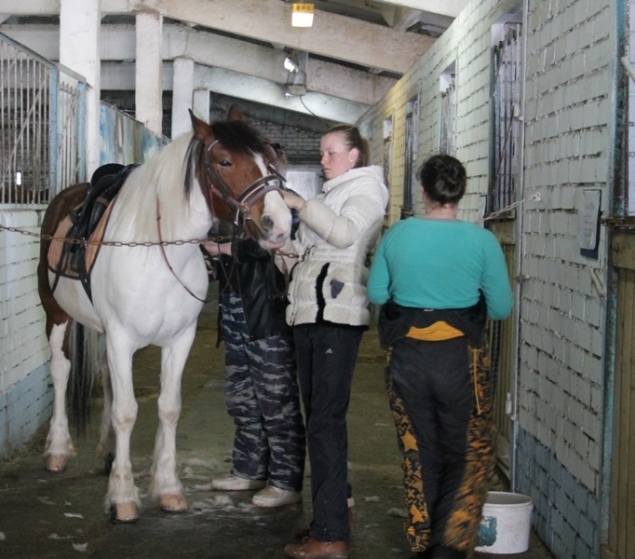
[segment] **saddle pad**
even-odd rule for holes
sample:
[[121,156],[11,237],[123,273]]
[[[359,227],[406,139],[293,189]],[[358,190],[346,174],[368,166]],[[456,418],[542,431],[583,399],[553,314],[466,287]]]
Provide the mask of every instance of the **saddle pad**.
[[[71,265],[70,250],[71,244],[58,240],[52,240],[47,255],[47,263],[50,270],[62,276],[73,279],[79,279],[80,270],[72,270]],[[94,231],[90,236],[88,240],[98,242],[102,240],[112,207],[116,199],[116,196],[108,205]],[[86,250],[85,260],[86,264],[85,273],[90,273],[95,261],[101,245],[97,244],[88,244],[77,248]],[[54,236],[56,238],[67,238],[68,233],[73,224],[69,215],[61,221],[56,230]]]

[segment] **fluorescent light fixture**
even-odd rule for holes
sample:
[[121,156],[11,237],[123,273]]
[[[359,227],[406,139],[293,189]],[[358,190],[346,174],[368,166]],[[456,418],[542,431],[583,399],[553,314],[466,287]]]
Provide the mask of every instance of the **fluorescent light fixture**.
[[310,3],[293,3],[292,22],[292,27],[311,27],[313,22],[314,8],[314,4]]
[[16,171],[15,176],[15,181],[17,186],[21,186],[22,184],[22,172],[20,171]]

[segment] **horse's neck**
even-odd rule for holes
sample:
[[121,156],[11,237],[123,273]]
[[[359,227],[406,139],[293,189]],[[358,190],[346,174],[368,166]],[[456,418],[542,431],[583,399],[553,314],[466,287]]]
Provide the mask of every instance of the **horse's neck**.
[[211,216],[199,185],[195,180],[187,197],[184,188],[184,161],[186,144],[181,138],[166,147],[156,157],[133,172],[121,190],[106,233],[110,240],[120,240],[126,242],[147,242],[189,240],[205,236],[212,223]]

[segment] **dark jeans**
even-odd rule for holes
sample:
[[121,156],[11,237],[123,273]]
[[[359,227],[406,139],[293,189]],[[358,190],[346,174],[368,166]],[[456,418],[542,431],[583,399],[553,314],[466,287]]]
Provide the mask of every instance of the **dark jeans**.
[[454,504],[455,497],[461,483],[465,468],[468,445],[468,426],[474,403],[474,394],[470,372],[466,337],[461,337],[445,341],[429,342],[406,338],[399,339],[393,346],[389,367],[395,394],[402,400],[407,415],[414,429],[419,453],[425,501],[431,522],[432,537],[431,546],[441,545],[445,528]]
[[293,328],[296,349],[299,381],[305,413],[309,457],[311,468],[311,485],[313,512],[310,535],[318,541],[348,541],[350,537],[347,500],[349,489],[347,478],[347,453],[348,449],[346,415],[350,399],[350,390],[359,347],[364,329],[332,325],[299,325]]

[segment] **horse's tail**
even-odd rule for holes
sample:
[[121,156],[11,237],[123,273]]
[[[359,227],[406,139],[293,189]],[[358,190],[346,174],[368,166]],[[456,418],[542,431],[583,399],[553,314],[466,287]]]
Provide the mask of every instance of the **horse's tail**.
[[100,369],[99,334],[93,330],[86,328],[77,321],[73,321],[71,328],[69,343],[69,351],[71,364],[69,381],[67,385],[67,400],[69,404],[70,418],[78,433],[84,433],[91,416],[90,396],[94,380]]

